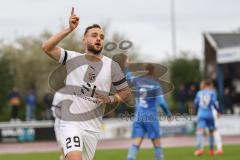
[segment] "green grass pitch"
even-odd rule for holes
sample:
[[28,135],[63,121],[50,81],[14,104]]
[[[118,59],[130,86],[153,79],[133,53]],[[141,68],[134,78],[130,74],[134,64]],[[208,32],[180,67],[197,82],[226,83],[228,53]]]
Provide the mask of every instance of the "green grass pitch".
[[[218,155],[213,156],[209,156],[207,153],[207,148],[205,149],[205,153],[203,156],[199,157],[194,156],[193,153],[195,149],[194,147],[190,147],[170,148],[164,148],[164,156],[165,160],[240,160],[240,145],[228,145],[224,146],[224,154],[220,156]],[[18,154],[0,154],[0,160],[58,160],[58,153],[56,152],[51,152],[47,153],[40,153]],[[124,151],[124,149],[122,150],[97,150],[96,154],[95,155],[94,160],[126,160],[127,152],[126,148]],[[154,160],[153,153],[154,155],[153,149],[141,149],[138,154],[137,159],[140,160]]]

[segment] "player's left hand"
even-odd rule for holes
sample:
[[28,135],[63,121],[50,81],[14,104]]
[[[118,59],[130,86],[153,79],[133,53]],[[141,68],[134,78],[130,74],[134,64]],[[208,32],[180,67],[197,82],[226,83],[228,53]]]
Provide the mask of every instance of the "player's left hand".
[[105,95],[103,95],[99,93],[96,92],[96,95],[97,103],[101,105],[102,104],[106,104],[111,103],[110,97]]

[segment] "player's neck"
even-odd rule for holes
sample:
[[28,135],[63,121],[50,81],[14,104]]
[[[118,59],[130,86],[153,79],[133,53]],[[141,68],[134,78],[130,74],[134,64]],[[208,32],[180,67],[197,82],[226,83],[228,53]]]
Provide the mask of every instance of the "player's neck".
[[95,54],[91,52],[87,51],[85,54],[86,59],[90,61],[96,62],[101,61],[101,60],[103,56],[100,54]]

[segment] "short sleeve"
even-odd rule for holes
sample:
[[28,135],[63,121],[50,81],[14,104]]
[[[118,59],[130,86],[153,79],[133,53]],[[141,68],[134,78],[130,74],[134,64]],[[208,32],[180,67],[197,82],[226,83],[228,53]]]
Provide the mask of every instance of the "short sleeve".
[[124,75],[119,65],[114,61],[112,61],[111,68],[112,83],[114,87],[118,90],[120,90],[126,87],[128,87],[128,84]]
[[52,102],[52,106],[56,106],[63,100],[64,96],[64,95],[58,92],[56,92],[53,98]]
[[77,56],[77,53],[73,51],[66,50],[62,48],[60,48],[61,52],[60,59],[59,58],[59,63],[62,63],[60,64],[65,65],[67,61],[71,59],[76,56]]

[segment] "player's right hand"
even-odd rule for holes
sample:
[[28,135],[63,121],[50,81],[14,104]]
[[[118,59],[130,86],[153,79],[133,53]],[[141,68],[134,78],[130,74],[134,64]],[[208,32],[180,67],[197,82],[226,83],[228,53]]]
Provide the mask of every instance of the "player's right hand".
[[72,7],[71,14],[69,18],[69,26],[72,31],[73,29],[74,31],[75,27],[76,29],[79,23],[79,18],[74,12],[74,7]]
[[96,93],[96,98],[97,102],[99,105],[111,103],[110,97],[106,95],[101,94],[96,92],[95,95]]

